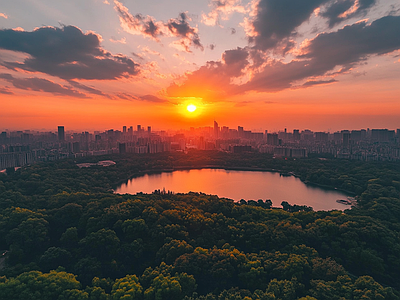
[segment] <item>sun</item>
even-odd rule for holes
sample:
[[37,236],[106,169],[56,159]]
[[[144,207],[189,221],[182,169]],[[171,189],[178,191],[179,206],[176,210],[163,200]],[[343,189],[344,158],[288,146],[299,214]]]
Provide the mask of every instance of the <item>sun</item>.
[[195,105],[191,104],[190,103],[187,107],[187,110],[190,112],[194,112],[197,108]]

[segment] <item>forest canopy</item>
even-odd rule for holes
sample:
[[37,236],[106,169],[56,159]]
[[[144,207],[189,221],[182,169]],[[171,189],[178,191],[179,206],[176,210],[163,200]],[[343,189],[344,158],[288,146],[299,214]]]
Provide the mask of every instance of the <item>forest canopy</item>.
[[[264,154],[232,154],[217,152],[194,151],[187,153],[168,153],[84,158],[78,161],[67,160],[31,165],[0,176],[0,299],[184,299],[188,300],[251,299],[400,299],[400,164],[396,162],[363,162],[332,159],[276,159]],[[116,186],[134,176],[149,172],[210,166],[222,168],[257,168],[293,173],[303,181],[348,191],[357,196],[358,206],[345,211],[313,211],[305,208],[293,213],[290,209],[272,208],[268,199],[249,199],[239,202],[200,193],[175,194],[156,191],[152,194],[120,195],[112,193]],[[108,159],[117,163],[109,167],[95,166],[80,169],[76,164],[82,162],[94,162]]]

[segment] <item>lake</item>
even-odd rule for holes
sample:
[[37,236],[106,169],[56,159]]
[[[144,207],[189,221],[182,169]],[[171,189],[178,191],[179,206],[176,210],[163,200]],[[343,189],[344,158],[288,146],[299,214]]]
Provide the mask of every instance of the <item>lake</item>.
[[304,184],[300,179],[293,176],[282,176],[278,173],[257,171],[236,171],[220,169],[193,169],[191,170],[185,170],[152,174],[142,176],[133,178],[124,184],[115,189],[115,192],[121,194],[135,194],[139,192],[150,193],[157,189],[171,191],[178,193],[199,192],[216,195],[238,201],[242,199],[248,200],[269,199],[273,201],[273,206],[280,207],[281,201],[286,201],[291,204],[312,206],[314,210],[330,210],[335,209],[342,210],[350,208],[350,206],[342,204],[336,202],[337,199],[346,199],[347,195],[338,191],[325,189],[318,187]]

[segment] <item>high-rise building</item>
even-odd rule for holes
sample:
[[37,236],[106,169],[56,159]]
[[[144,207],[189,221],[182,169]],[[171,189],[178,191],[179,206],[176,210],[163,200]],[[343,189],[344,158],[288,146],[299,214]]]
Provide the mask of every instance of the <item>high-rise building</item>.
[[218,138],[219,134],[219,128],[218,124],[214,119],[214,137],[217,138]]
[[343,147],[347,148],[349,146],[350,132],[347,130],[342,130],[342,139]]
[[7,132],[2,132],[0,135],[0,140],[1,142],[5,142],[7,138]]
[[267,136],[267,144],[270,145],[278,145],[279,143],[278,134],[276,133],[268,133]]
[[126,143],[119,143],[119,153],[122,154],[126,153]]
[[293,138],[295,141],[299,141],[301,137],[299,129],[294,129],[293,132]]
[[127,131],[127,127],[125,126],[123,126],[123,133],[126,133]]
[[73,154],[74,153],[79,153],[80,151],[80,143],[78,142],[73,142],[72,147]]
[[58,140],[63,141],[65,140],[65,133],[64,126],[58,126]]
[[328,133],[324,132],[316,132],[314,133],[315,137],[315,141],[320,142],[326,142],[328,141],[328,137],[329,137]]
[[238,135],[239,137],[243,137],[244,133],[244,131],[243,127],[239,126],[238,127]]

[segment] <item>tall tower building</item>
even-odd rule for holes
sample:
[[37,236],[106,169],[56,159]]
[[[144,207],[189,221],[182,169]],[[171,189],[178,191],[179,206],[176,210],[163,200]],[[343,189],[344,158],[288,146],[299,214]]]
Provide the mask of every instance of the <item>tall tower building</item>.
[[65,135],[64,126],[58,126],[58,140],[63,141],[65,140]]
[[347,148],[349,145],[350,136],[350,132],[346,130],[343,130],[342,133],[342,139],[343,147]]
[[218,138],[219,134],[219,129],[218,124],[214,119],[214,137],[217,138]]

